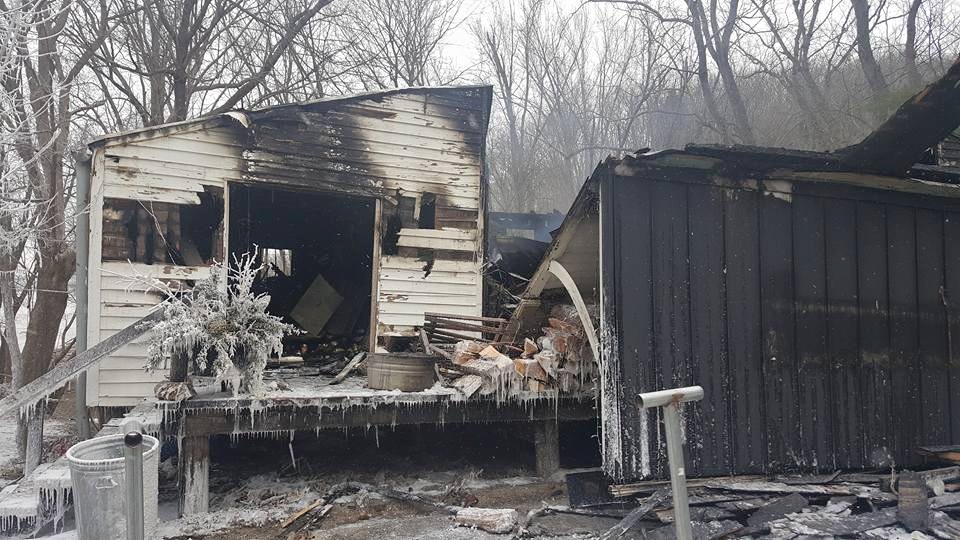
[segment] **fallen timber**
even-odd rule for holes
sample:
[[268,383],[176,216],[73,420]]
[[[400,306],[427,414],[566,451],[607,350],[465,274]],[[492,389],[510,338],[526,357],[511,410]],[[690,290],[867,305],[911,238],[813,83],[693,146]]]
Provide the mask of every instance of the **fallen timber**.
[[[694,538],[757,537],[784,539],[829,537],[943,539],[960,539],[960,471],[953,466],[919,471],[856,472],[801,476],[740,476],[693,479],[689,481]],[[610,504],[633,498],[646,518],[635,527],[644,529],[644,538],[671,538],[673,514],[669,498],[650,508],[645,503],[656,497],[647,494],[662,490],[665,483],[660,481],[645,481],[627,485],[609,486]]]
[[25,385],[0,401],[0,416],[8,414],[13,411],[31,407],[65,384],[73,377],[92,366],[101,359],[144,334],[160,320],[162,311],[158,310],[153,312],[85,351],[81,352],[71,359],[60,363],[44,375]]

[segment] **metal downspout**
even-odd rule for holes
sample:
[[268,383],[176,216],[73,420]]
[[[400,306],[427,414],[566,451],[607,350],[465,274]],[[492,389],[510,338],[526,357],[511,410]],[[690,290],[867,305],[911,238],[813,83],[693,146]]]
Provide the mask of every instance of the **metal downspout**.
[[[75,246],[76,258],[75,287],[76,337],[75,341],[76,355],[87,350],[88,308],[88,266],[90,226],[89,221],[90,182],[91,156],[85,152],[79,152],[75,154],[76,180],[76,210]],[[77,433],[79,440],[87,440],[90,435],[88,415],[86,404],[87,399],[87,371],[81,371],[77,376],[75,382],[75,417],[77,424]]]

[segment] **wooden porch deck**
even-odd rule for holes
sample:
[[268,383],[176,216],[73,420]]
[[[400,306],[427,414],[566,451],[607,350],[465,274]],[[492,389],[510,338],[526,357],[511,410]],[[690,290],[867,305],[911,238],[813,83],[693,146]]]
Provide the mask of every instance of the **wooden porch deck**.
[[155,406],[165,419],[168,434],[177,433],[180,443],[179,480],[181,515],[204,513],[208,508],[209,451],[210,435],[247,436],[288,432],[398,425],[523,422],[529,424],[534,434],[538,475],[549,475],[559,467],[558,425],[560,421],[585,420],[597,417],[594,394],[561,395],[556,392],[523,392],[500,401],[484,397],[466,398],[456,390],[438,386],[419,392],[374,390],[365,387],[366,378],[352,377],[337,385],[329,385],[331,377],[294,377],[279,379],[281,387],[257,397],[246,395],[234,396],[227,392],[198,390],[198,397],[182,402],[157,402]]

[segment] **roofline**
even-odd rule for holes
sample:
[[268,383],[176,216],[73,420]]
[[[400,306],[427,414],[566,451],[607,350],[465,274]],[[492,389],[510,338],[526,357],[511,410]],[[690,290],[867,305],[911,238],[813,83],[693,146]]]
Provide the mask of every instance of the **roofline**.
[[224,113],[180,121],[138,128],[125,131],[105,134],[95,138],[86,144],[91,150],[110,141],[130,139],[147,133],[165,131],[178,132],[187,130],[195,126],[201,126],[205,124],[220,125],[238,124],[243,127],[248,127],[250,123],[249,119],[244,111],[231,111]]
[[229,112],[151,126],[142,127],[125,131],[105,134],[88,141],[87,146],[92,149],[109,141],[126,139],[157,131],[182,131],[202,124],[224,122],[225,124],[236,123],[245,128],[250,126],[249,115],[278,109],[309,106],[324,103],[333,103],[358,99],[389,96],[404,93],[414,93],[438,90],[489,90],[485,105],[487,119],[489,123],[489,111],[492,104],[492,85],[485,85],[439,86],[422,86],[399,88],[365,92],[341,96],[333,96],[298,102],[280,104],[251,110],[237,109]]
[[490,89],[494,86],[487,84],[481,85],[452,85],[430,86],[417,86],[370,91],[341,96],[332,96],[303,101],[279,104],[250,110],[247,112],[256,113],[286,108],[309,106],[319,104],[366,98],[379,97],[385,97],[402,93],[413,93],[438,90],[475,90]]

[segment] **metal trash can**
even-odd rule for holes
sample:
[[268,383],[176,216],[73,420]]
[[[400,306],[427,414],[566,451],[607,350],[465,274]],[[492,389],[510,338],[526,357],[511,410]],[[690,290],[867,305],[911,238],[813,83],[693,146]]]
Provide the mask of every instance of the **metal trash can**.
[[[126,523],[124,474],[124,433],[95,438],[75,444],[67,452],[70,469],[77,530],[80,540],[126,540]],[[158,439],[144,434],[143,439],[144,450],[143,467],[144,538],[152,538],[157,525],[158,497],[158,469],[160,445]]]

